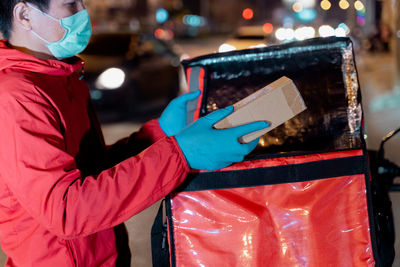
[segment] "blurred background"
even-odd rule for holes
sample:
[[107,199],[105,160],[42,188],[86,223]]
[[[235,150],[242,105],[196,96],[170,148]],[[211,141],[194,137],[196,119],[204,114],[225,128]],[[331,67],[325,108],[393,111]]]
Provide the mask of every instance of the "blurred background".
[[[180,64],[181,60],[204,54],[271,45],[317,37],[348,36],[353,40],[363,99],[365,122],[365,133],[368,149],[377,149],[383,136],[390,131],[400,127],[400,0],[129,0],[86,0],[85,2],[91,16],[94,34],[88,47],[80,56],[86,61],[86,79],[91,91],[91,97],[99,114],[106,142],[110,144],[138,129],[144,121],[158,116],[169,101],[186,90],[185,80]],[[150,229],[158,207],[158,203],[127,221],[133,258],[131,266],[151,266]],[[400,165],[400,136],[394,136],[386,146],[386,158]],[[396,227],[400,230],[400,193],[391,192]],[[396,251],[400,255],[399,234],[397,230]],[[394,266],[400,266],[400,256],[396,255]]]
[[[86,80],[89,84],[92,98],[103,122],[137,119],[147,120],[147,116],[157,115],[170,100],[186,90],[184,76],[180,66],[181,60],[204,54],[271,45],[316,37],[347,36],[353,40],[359,66],[371,57],[385,58],[381,65],[374,64],[375,69],[393,67],[394,84],[388,84],[385,88],[392,87],[394,93],[398,91],[399,77],[400,37],[398,13],[399,7],[399,0],[260,0],[196,0],[86,0],[86,4],[91,16],[94,34],[88,48],[80,55],[86,62]],[[387,100],[392,105],[398,105],[398,99],[390,97],[370,104],[375,110],[388,105]]]

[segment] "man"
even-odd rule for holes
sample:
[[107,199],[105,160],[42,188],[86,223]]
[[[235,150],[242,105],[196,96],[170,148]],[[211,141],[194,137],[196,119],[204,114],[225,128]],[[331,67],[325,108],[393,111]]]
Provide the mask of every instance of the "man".
[[184,180],[190,168],[210,170],[216,170],[242,160],[257,144],[257,140],[248,144],[240,144],[237,138],[253,131],[268,127],[266,122],[258,122],[226,130],[214,130],[212,125],[232,112],[232,107],[214,112],[186,127],[185,106],[187,101],[197,98],[198,92],[181,96],[170,103],[159,119],[146,123],[140,131],[110,147],[106,147],[96,118],[91,107],[88,88],[81,79],[84,64],[75,56],[87,46],[91,32],[88,14],[81,1],[67,0],[1,0],[0,5],[0,29],[5,39],[0,42],[0,223],[1,247],[8,256],[6,266],[113,266],[121,264],[124,248],[116,238],[118,232],[115,227],[168,194]]

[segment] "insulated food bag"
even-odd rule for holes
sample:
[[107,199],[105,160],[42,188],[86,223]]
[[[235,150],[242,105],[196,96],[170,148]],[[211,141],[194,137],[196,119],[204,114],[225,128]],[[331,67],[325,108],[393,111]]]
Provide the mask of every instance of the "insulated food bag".
[[[371,180],[367,153],[363,135],[363,117],[360,91],[352,45],[349,38],[319,38],[267,47],[206,55],[183,62],[189,91],[201,90],[200,100],[189,103],[187,111],[189,122],[216,110],[233,104],[282,76],[292,79],[304,99],[307,109],[295,117],[261,137],[258,147],[243,161],[217,171],[192,170],[184,183],[167,197],[158,214],[152,229],[153,266],[252,266],[305,266],[309,267],[330,266],[389,266],[393,259],[385,257],[379,250],[378,244],[385,242],[379,234],[374,218],[375,213],[370,185]],[[163,216],[163,205],[166,212]]]

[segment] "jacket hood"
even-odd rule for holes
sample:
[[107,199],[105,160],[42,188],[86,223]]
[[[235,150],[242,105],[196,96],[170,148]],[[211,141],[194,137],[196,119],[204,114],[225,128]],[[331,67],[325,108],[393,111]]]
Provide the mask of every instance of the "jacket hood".
[[33,56],[15,49],[11,48],[7,45],[6,40],[0,40],[0,71],[8,69],[18,70],[23,71],[27,71],[44,74],[58,76],[66,76],[71,74],[83,68],[84,62],[76,57],[71,64],[62,61],[56,60],[45,60],[39,59]]

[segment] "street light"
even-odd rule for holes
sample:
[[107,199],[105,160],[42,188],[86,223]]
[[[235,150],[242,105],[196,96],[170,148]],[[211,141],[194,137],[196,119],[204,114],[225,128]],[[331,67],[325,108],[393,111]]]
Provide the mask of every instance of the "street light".
[[276,30],[275,35],[278,40],[282,41],[286,39],[286,29],[282,28],[280,28]]
[[360,0],[356,0],[358,1],[355,1],[354,6],[356,10],[360,11],[364,9],[364,5]]
[[243,10],[242,14],[243,18],[247,20],[251,20],[253,18],[254,14],[253,10],[251,8],[247,8]]
[[263,26],[263,29],[264,33],[268,34],[272,33],[273,29],[273,25],[272,24],[267,22],[267,24],[266,22]]
[[286,40],[290,40],[289,41],[293,39],[294,39],[294,30],[290,28],[287,28],[286,31]]
[[320,26],[318,30],[319,36],[324,37],[334,36],[335,34],[335,29],[332,27],[328,25],[324,25]]
[[365,6],[363,9],[359,10],[356,11],[356,20],[358,25],[360,26],[364,26],[365,24],[366,18],[365,20],[366,15]]
[[315,36],[315,29],[313,27],[309,26],[307,27],[303,27],[297,28],[294,32],[294,37],[298,40],[303,40],[307,39],[312,38]]
[[163,23],[167,20],[169,16],[168,11],[162,8],[161,8],[156,11],[156,20],[157,22],[162,24]]
[[293,11],[296,12],[301,12],[303,9],[303,4],[299,2],[295,2],[292,6]]
[[331,4],[328,0],[325,0],[321,1],[320,5],[323,10],[329,10],[331,8]]
[[282,41],[286,40],[289,41],[293,39],[294,39],[294,30],[290,28],[280,28],[276,30],[275,35],[278,40]]
[[340,23],[337,28],[342,28],[344,31],[345,35],[349,35],[350,31],[349,27],[344,23]]
[[344,29],[341,27],[337,27],[339,28],[336,28],[334,32],[336,37],[346,37],[346,33]]
[[350,5],[348,1],[346,0],[340,0],[339,2],[339,6],[340,8],[345,10],[349,8]]
[[317,13],[315,9],[311,8],[306,8],[308,9],[303,9],[302,11],[295,13],[295,17],[299,20],[305,22],[309,22],[313,21],[317,17]]

